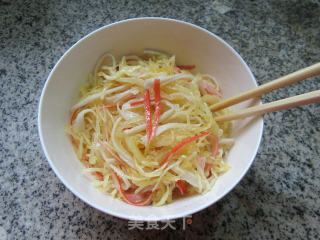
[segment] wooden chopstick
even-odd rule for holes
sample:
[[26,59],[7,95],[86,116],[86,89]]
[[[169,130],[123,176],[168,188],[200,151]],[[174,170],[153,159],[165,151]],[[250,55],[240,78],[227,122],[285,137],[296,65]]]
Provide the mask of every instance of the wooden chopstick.
[[211,111],[217,111],[219,110],[241,102],[254,97],[260,96],[263,94],[282,87],[292,84],[310,77],[312,77],[320,74],[320,62],[313,65],[297,71],[267,83],[248,91],[222,101],[219,103],[215,104],[210,107]]
[[265,104],[256,106],[241,110],[238,111],[233,113],[222,115],[215,118],[216,121],[227,121],[245,118],[250,116],[257,115],[261,115],[266,113],[285,109],[303,105],[320,101],[320,90],[316,90],[311,92],[291,97]]

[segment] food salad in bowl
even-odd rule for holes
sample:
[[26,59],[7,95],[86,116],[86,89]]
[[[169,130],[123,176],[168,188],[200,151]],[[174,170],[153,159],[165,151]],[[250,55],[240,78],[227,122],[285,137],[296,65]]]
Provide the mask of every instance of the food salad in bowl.
[[[211,112],[210,107],[223,99],[255,87],[256,83],[251,71],[241,57],[225,42],[217,36],[195,25],[177,20],[160,18],[139,18],[126,20],[100,28],[79,41],[64,54],[50,73],[42,93],[39,108],[39,134],[44,151],[51,166],[63,183],[76,195],[90,205],[108,214],[127,219],[151,221],[178,218],[194,213],[213,204],[230,191],[242,178],[252,163],[261,140],[263,125],[262,117],[232,122],[216,122],[215,117],[220,116],[233,109],[224,109]],[[235,107],[242,108],[259,102],[247,101]]]

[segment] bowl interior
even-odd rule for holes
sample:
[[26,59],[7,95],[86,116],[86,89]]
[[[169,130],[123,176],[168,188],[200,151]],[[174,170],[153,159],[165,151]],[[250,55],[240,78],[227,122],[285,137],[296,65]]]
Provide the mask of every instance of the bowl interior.
[[[249,119],[235,122],[233,136],[237,140],[226,160],[232,168],[227,173],[220,177],[211,191],[205,194],[177,200],[168,205],[160,207],[138,207],[132,206],[99,192],[90,184],[90,180],[82,174],[83,166],[76,157],[69,138],[64,132],[64,126],[68,121],[70,108],[76,101],[80,84],[87,81],[88,75],[93,69],[98,58],[108,51],[118,57],[129,54],[139,54],[145,49],[153,49],[163,51],[175,55],[179,64],[195,64],[198,72],[207,73],[215,76],[221,87],[224,98],[228,97],[255,87],[256,82],[250,70],[240,56],[226,43],[220,38],[205,30],[194,25],[174,20],[158,18],[143,18],[124,21],[101,28],[80,40],[63,55],[50,74],[43,90],[39,107],[39,132],[42,145],[47,158],[52,168],[65,185],[76,195],[90,205],[104,212],[121,218],[150,221],[178,218],[198,211],[214,203],[227,193],[241,180],[253,161],[260,143],[263,127],[263,122],[262,118]],[[255,102],[248,101],[234,107],[234,109],[243,108],[251,104],[260,104],[259,100]]]

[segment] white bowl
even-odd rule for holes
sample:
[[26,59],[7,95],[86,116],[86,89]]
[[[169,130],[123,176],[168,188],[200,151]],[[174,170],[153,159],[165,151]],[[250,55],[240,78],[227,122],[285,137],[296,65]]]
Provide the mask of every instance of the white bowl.
[[[115,199],[108,195],[101,193],[93,187],[89,180],[83,176],[82,171],[84,167],[76,157],[70,140],[64,131],[64,125],[68,122],[70,108],[75,103],[80,84],[86,81],[96,62],[104,53],[109,52],[118,57],[133,53],[141,53],[145,49],[154,49],[176,55],[177,63],[182,64],[196,64],[196,71],[214,75],[220,84],[224,98],[228,97],[255,87],[257,85],[253,75],[244,61],[236,51],[222,39],[206,30],[192,24],[176,20],[160,18],[138,18],[123,21],[108,25],[97,30],[84,37],[70,48],[60,59],[51,72],[46,82],[40,99],[38,121],[39,133],[42,146],[49,163],[56,174],[69,190],[85,202],[101,211],[120,218],[145,221],[156,221],[177,218],[192,214],[205,208],[216,202],[233,189],[246,173],[253,161],[259,146],[263,129],[263,122],[262,118],[249,119],[235,122],[233,132],[236,142],[226,159],[231,167],[229,171],[220,177],[211,191],[203,195],[194,196],[177,200],[170,204],[160,207],[145,206],[137,207]],[[253,103],[247,102],[237,105],[234,109],[243,108]],[[261,104],[259,100],[252,104]]]

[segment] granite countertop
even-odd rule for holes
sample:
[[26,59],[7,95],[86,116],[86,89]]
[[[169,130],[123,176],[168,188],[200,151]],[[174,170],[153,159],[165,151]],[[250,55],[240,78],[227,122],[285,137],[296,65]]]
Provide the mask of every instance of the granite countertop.
[[[150,16],[159,16],[180,19],[196,24],[217,34],[233,46],[247,62],[260,84],[317,62],[320,58],[320,2],[316,0],[282,0],[256,1],[244,0],[156,1],[47,1],[22,1],[0,0],[0,160],[0,239],[141,239],[168,238],[207,239],[320,239],[320,103],[265,115],[263,140],[254,163],[242,181],[225,197],[213,206],[193,215],[184,229],[182,220],[177,220],[172,224],[176,231],[168,227],[162,230],[135,229],[131,229],[128,221],[109,216],[89,206],[73,195],[60,181],[50,168],[40,145],[37,129],[37,112],[40,95],[48,74],[62,54],[79,39],[97,28],[115,21],[133,17]],[[320,89],[320,77],[315,77],[267,94],[261,99],[266,102]]]

